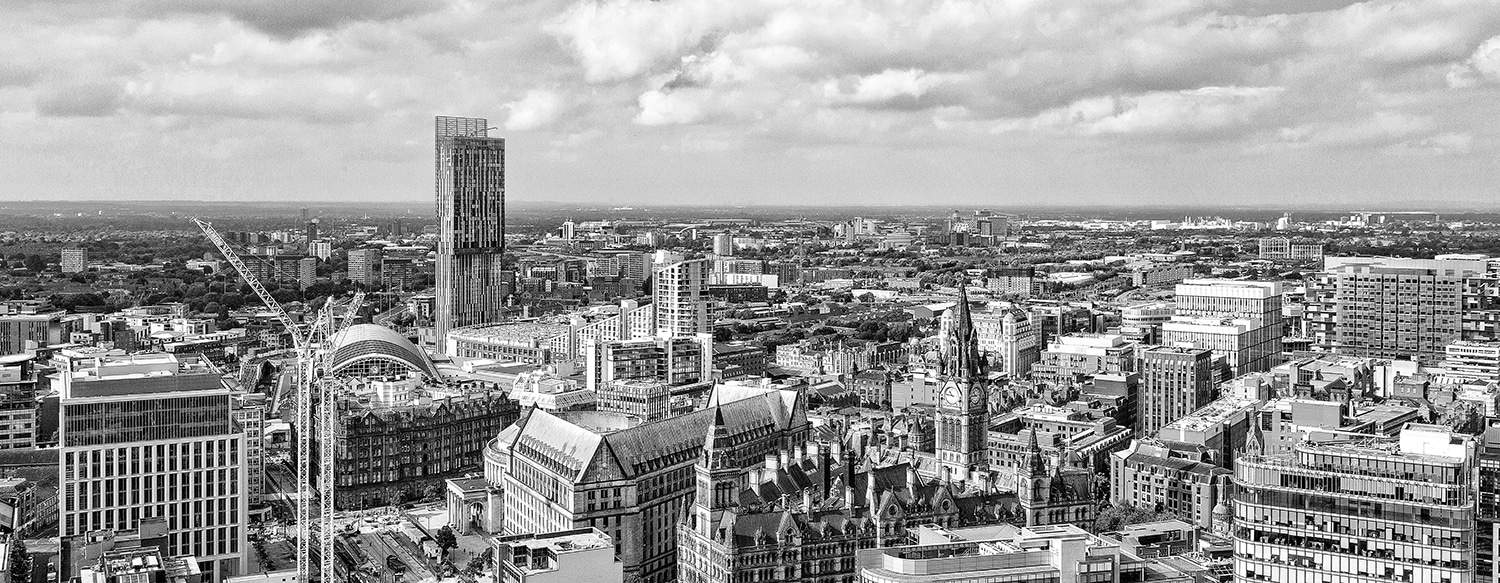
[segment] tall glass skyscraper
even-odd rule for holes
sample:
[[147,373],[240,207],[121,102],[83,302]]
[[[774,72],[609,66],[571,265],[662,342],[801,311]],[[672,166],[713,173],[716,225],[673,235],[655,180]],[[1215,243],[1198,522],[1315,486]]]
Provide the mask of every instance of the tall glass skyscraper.
[[487,119],[438,116],[435,123],[436,207],[439,226],[436,273],[436,297],[434,319],[434,342],[443,351],[447,332],[453,328],[501,320],[509,278],[503,264],[505,225],[504,180],[504,139],[488,137]]

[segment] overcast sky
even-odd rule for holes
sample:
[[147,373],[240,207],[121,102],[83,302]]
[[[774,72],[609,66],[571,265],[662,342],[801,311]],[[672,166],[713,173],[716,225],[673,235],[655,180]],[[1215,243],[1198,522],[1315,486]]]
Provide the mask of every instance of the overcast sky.
[[1091,2],[1031,0],[496,0],[10,0],[0,3],[0,198],[430,201],[433,195],[432,115],[486,116],[508,140],[508,195],[514,199],[587,202],[952,204],[1286,204],[1311,201],[1394,204],[1428,201],[1500,204],[1500,3],[1493,0],[1116,0]]

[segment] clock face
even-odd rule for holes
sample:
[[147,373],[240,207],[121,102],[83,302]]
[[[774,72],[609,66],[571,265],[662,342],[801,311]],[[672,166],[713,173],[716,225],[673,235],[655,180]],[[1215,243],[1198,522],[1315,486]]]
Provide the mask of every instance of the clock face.
[[976,389],[971,391],[970,400],[970,407],[979,407],[985,404],[985,391]]
[[961,402],[961,396],[956,386],[949,386],[942,392],[942,399],[944,403],[951,405],[955,405]]

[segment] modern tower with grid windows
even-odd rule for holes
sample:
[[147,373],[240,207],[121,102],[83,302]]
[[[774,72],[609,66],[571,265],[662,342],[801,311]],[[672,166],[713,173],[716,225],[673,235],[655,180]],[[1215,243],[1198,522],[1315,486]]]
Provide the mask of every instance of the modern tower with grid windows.
[[460,327],[501,320],[510,280],[503,264],[505,225],[504,180],[504,138],[489,137],[487,119],[438,116],[435,123],[436,205],[439,232],[436,271],[436,297],[434,319],[434,342],[442,351],[448,331]]

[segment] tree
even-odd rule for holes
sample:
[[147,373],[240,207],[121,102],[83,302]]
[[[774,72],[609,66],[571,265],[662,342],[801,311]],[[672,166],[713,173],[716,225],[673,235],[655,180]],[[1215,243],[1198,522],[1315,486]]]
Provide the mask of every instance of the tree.
[[447,550],[457,547],[457,539],[456,534],[450,526],[445,525],[437,532],[434,538],[434,542],[438,545],[442,554],[446,556]]
[[24,541],[15,536],[9,559],[10,566],[9,575],[11,583],[31,583],[32,560]]

